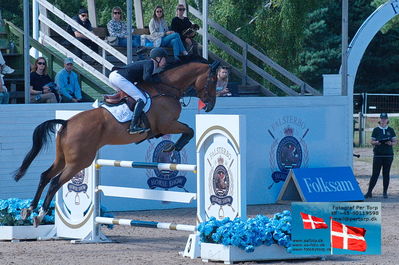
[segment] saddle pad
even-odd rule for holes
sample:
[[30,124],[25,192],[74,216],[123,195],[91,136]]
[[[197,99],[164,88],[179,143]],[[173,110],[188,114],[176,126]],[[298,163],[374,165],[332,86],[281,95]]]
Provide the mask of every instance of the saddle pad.
[[[108,105],[103,103],[97,100],[91,105],[95,108],[101,107],[107,109],[114,117],[117,121],[122,123],[125,122],[132,120],[133,114],[133,113],[125,103],[118,105]],[[146,104],[143,110],[146,114],[148,112],[151,106],[151,99],[147,98]]]

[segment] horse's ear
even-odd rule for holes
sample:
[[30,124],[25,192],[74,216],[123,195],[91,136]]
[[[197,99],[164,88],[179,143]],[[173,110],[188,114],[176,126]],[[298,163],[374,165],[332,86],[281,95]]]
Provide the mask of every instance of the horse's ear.
[[214,61],[213,63],[208,66],[211,68],[211,72],[213,73],[217,73],[216,72],[220,64],[220,62],[218,61]]

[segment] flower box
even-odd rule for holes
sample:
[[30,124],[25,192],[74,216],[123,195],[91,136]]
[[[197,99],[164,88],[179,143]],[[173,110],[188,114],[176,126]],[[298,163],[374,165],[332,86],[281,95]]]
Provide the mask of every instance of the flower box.
[[227,246],[220,244],[205,243],[201,242],[201,258],[204,262],[215,261],[222,261],[226,264],[231,264],[234,262],[250,261],[271,260],[278,260],[297,259],[310,258],[309,256],[299,255],[295,255],[288,253],[285,247],[279,246],[274,244],[269,246],[263,245],[256,247],[254,251],[249,253],[235,246]]
[[17,240],[38,239],[43,239],[48,238],[52,236],[52,230],[54,229],[54,225],[41,225],[36,228],[33,226],[0,226],[0,240]]

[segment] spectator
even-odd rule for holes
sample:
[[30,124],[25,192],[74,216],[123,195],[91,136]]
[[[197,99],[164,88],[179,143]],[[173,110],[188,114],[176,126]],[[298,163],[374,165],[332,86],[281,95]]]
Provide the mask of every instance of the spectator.
[[382,168],[383,182],[383,197],[388,198],[387,190],[389,185],[390,177],[390,170],[394,155],[393,147],[397,142],[397,138],[394,129],[388,126],[389,121],[387,113],[381,113],[380,116],[379,126],[374,128],[371,137],[371,141],[370,143],[374,146],[373,151],[374,155],[373,160],[372,175],[369,182],[368,192],[365,194],[365,198],[372,198],[372,192],[377,182],[381,170]]
[[223,67],[219,67],[217,74],[216,94],[218,96],[230,96],[232,95],[228,88],[227,89],[228,81],[228,76],[229,74],[228,69],[229,68],[221,66]]
[[[89,38],[70,25],[68,25],[67,30],[67,32],[74,36],[75,38],[84,44],[92,49],[93,51],[98,52],[98,45],[90,40]],[[88,10],[85,8],[80,8],[79,11],[78,15],[77,15],[71,18],[74,20],[80,25],[87,29],[87,30],[92,31],[92,26],[90,21],[88,17]],[[81,59],[82,56],[82,52],[79,48],[78,55]]]
[[122,21],[122,14],[123,16],[122,9],[119,7],[114,7],[112,10],[112,18],[107,24],[107,28],[110,36],[113,37],[117,37],[118,41],[118,46],[127,47],[127,38],[128,36],[132,36],[132,47],[138,47],[140,43],[140,38],[141,37],[132,35],[133,31],[133,28],[129,34],[127,28],[127,23],[124,21]]
[[35,62],[31,73],[30,74],[30,103],[57,103],[57,98],[55,94],[58,93],[54,90],[52,91],[50,87],[53,82],[47,73],[47,63],[44,57],[38,57]]
[[61,101],[65,103],[78,102],[82,100],[81,88],[78,81],[78,77],[76,73],[72,71],[73,67],[73,59],[68,57],[64,61],[64,69],[57,73],[55,80],[56,80],[56,83],[60,90],[62,99]]
[[12,74],[15,70],[5,64],[5,61],[2,54],[1,49],[0,52],[0,74],[4,74],[2,75],[8,74]]
[[173,31],[169,31],[168,26],[164,18],[163,8],[161,6],[157,6],[154,10],[153,14],[153,18],[151,20],[149,24],[149,28],[152,40],[154,44],[154,47],[172,47],[174,56],[176,60],[179,60],[179,54],[187,55],[188,54],[180,38],[179,34]]
[[5,85],[3,77],[5,75],[1,74],[0,75],[0,104],[8,104],[9,102],[9,94]]
[[192,22],[188,19],[189,18],[184,16],[184,12],[186,11],[184,4],[179,4],[176,9],[176,17],[173,18],[171,24],[171,28],[173,31],[178,33],[186,48],[189,54],[198,55],[198,46],[197,42],[192,38],[194,38],[199,27],[197,24],[192,24]]

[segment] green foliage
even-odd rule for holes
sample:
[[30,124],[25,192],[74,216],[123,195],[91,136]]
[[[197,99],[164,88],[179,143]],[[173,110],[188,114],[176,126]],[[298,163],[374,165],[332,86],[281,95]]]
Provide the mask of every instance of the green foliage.
[[22,0],[8,1],[2,1],[4,0],[0,1],[0,9],[2,17],[2,18],[12,22],[21,28],[23,28],[23,2]]
[[308,14],[306,21],[307,26],[304,31],[304,45],[302,50],[299,55],[299,65],[297,71],[298,75],[312,86],[316,88],[322,88],[322,74],[337,73],[341,62],[341,23],[336,23],[336,18],[340,17],[340,11],[339,7],[340,3],[334,1],[330,3],[330,5],[320,8]]

